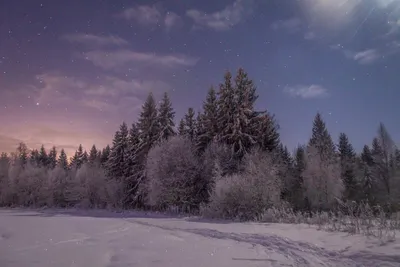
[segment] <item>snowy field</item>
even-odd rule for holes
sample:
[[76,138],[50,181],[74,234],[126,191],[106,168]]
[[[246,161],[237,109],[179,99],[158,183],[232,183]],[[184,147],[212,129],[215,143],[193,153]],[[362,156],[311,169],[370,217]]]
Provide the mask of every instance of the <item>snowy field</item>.
[[124,214],[119,214],[102,211],[44,211],[0,210],[0,267],[46,267],[50,266],[61,267],[126,267],[130,266],[151,267],[184,267],[261,266],[265,267],[292,266],[362,266],[375,267],[400,266],[400,242],[398,241],[382,245],[379,241],[362,236],[350,236],[344,233],[332,233],[320,231],[304,225],[211,222],[190,218],[168,217],[137,212]]

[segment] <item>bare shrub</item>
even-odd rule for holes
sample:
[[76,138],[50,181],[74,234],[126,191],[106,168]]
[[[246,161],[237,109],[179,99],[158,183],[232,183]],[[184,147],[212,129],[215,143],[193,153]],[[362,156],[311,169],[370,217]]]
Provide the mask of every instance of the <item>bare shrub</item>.
[[198,209],[200,203],[204,201],[207,196],[208,179],[203,171],[201,160],[195,155],[191,140],[176,136],[151,149],[148,156],[146,168],[148,192],[147,202],[150,206],[165,210],[170,206],[176,206],[185,211],[194,210]]
[[279,167],[273,163],[270,155],[260,152],[253,152],[245,157],[244,162],[244,169],[241,173],[227,176],[217,175],[220,178],[216,180],[214,189],[210,199],[210,203],[202,208],[202,215],[209,217],[228,219],[253,220],[257,218],[262,214],[264,210],[275,205],[279,205],[282,186],[281,182],[277,174]]

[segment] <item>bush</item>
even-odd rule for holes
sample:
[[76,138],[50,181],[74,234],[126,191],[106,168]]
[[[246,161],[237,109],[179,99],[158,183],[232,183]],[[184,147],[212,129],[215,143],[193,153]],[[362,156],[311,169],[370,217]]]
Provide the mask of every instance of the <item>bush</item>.
[[274,205],[280,205],[281,201],[280,196],[282,188],[282,184],[278,175],[279,165],[274,164],[270,155],[262,152],[254,152],[244,157],[244,162],[243,171],[237,174],[224,176],[216,174],[215,186],[210,199],[210,203],[202,207],[202,214],[207,217],[244,220],[253,220],[259,218],[263,211]]
[[170,207],[174,206],[183,211],[198,210],[200,203],[206,201],[208,192],[208,188],[210,181],[210,175],[204,170],[202,161],[198,158],[194,152],[193,145],[191,141],[182,137],[176,136],[151,149],[149,153],[146,166],[148,195],[146,203],[154,208],[165,210]]

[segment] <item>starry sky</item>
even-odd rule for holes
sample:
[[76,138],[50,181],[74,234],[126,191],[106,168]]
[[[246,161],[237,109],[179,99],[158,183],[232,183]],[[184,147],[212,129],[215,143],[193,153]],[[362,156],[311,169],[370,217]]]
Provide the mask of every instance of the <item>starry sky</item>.
[[312,120],[317,111],[321,112],[335,141],[341,131],[346,132],[357,150],[365,144],[370,144],[379,123],[383,122],[395,140],[400,142],[400,124],[398,120],[400,113],[400,0],[204,0],[127,1],[123,0],[75,0],[65,1],[43,0],[2,0],[0,6],[0,151],[14,151],[17,143],[22,141],[32,148],[42,145],[64,147],[70,156],[80,143],[88,150],[93,143],[100,147],[109,144],[120,123],[125,120],[129,125],[135,121],[144,99],[151,90],[158,100],[165,90],[170,94],[178,121],[189,107],[199,109],[209,87],[220,83],[226,70],[235,71],[242,66],[255,82],[260,96],[256,107],[273,112],[279,122],[282,141],[291,149],[299,143],[305,143],[311,135]]

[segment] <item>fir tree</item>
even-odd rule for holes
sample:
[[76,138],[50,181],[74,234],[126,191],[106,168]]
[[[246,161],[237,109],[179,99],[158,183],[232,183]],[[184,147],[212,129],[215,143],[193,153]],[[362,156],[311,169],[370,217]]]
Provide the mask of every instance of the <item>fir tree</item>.
[[291,190],[292,194],[291,202],[296,210],[298,209],[302,209],[306,208],[305,204],[306,204],[304,197],[303,190],[304,192],[304,186],[303,173],[306,167],[306,159],[305,150],[303,146],[298,146],[295,151],[294,155],[293,172],[293,182]]
[[107,162],[107,166],[108,176],[115,179],[120,180],[124,178],[125,156],[128,146],[128,130],[127,126],[125,122],[123,122],[120,127],[120,129],[116,132],[113,140],[113,144],[111,150],[110,155]]
[[184,116],[184,130],[183,135],[193,141],[195,137],[196,129],[196,124],[195,113],[193,108],[189,108],[187,112]]
[[185,127],[185,122],[183,118],[182,118],[179,123],[178,130],[178,134],[181,136],[185,136],[186,132]]
[[218,133],[218,129],[217,96],[214,88],[212,86],[208,92],[205,102],[203,104],[203,114],[200,115],[197,124],[197,130],[198,130],[197,134],[196,145],[197,151],[201,153],[205,151],[206,147],[214,140]]
[[67,156],[64,150],[65,149],[61,149],[60,154],[57,161],[57,166],[65,170],[68,170],[69,167],[68,162]]
[[99,155],[97,149],[95,145],[93,145],[89,153],[88,161],[90,164],[94,164],[98,162],[99,162],[99,158],[98,157]]
[[39,164],[39,151],[36,149],[32,149],[31,151],[29,161],[30,159],[30,164],[33,166],[38,166]]
[[362,170],[361,177],[361,184],[362,194],[361,199],[369,201],[367,202],[373,205],[375,202],[374,191],[375,183],[373,177],[373,173],[374,159],[372,153],[372,152],[366,144],[363,148],[361,155],[361,160],[362,164],[361,166]]
[[39,152],[39,166],[43,167],[47,167],[49,163],[49,159],[46,151],[43,145],[42,145]]
[[345,187],[344,198],[350,200],[356,200],[356,198],[358,191],[356,177],[356,154],[346,134],[344,133],[340,133],[339,138],[339,142],[338,149],[340,158],[341,170],[341,176]]
[[89,155],[88,154],[86,150],[85,150],[82,155],[82,164],[84,164],[88,162]]
[[48,158],[48,166],[50,169],[54,169],[57,163],[57,151],[55,146],[53,146],[49,153]]
[[18,162],[22,167],[25,166],[28,160],[28,149],[25,143],[21,142],[18,146],[17,148],[17,152],[16,154]]
[[72,168],[74,168],[78,169],[82,166],[84,159],[84,153],[82,145],[80,144],[77,151],[76,151],[74,155],[71,159],[71,160],[70,164]]
[[110,146],[108,145],[104,148],[103,149],[101,153],[100,161],[102,166],[104,166],[107,162],[109,158],[111,150]]
[[172,136],[176,135],[176,133],[174,127],[175,127],[174,120],[175,113],[173,110],[169,97],[167,93],[165,93],[159,107],[158,118],[160,129],[160,141],[169,139]]
[[271,152],[277,149],[279,145],[280,141],[280,136],[278,132],[279,127],[276,122],[273,116],[267,113],[258,116],[256,126],[256,131],[255,135],[257,135],[257,143],[260,148],[264,151]]

